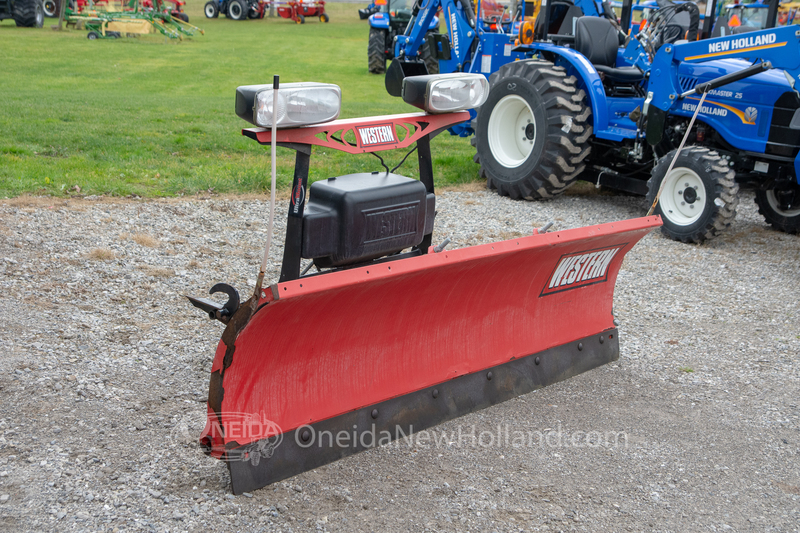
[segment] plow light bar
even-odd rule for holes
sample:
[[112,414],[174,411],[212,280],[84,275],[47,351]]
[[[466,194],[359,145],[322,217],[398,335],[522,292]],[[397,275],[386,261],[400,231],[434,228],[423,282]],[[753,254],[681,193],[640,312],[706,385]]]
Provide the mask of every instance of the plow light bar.
[[[282,84],[278,91],[277,116],[276,124],[278,128],[294,127],[324,123],[338,118],[341,106],[341,88],[333,84],[303,82]],[[271,127],[273,114],[273,85],[257,85],[241,86],[237,88],[235,105],[236,113],[239,117],[259,127]]]
[[446,74],[415,76],[406,77],[403,81],[402,92],[403,101],[430,113],[445,113],[471,109],[479,107],[485,102],[488,96],[489,86],[487,79],[483,75],[477,74],[450,73]]

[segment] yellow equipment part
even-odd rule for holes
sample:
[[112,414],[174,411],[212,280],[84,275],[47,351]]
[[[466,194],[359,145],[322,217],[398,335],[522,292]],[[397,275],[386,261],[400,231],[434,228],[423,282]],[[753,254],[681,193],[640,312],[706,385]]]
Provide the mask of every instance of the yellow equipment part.
[[146,20],[140,20],[132,19],[130,20],[113,20],[108,22],[104,25],[104,29],[106,32],[115,31],[123,35],[128,34],[146,34],[155,33],[155,30],[150,22]]

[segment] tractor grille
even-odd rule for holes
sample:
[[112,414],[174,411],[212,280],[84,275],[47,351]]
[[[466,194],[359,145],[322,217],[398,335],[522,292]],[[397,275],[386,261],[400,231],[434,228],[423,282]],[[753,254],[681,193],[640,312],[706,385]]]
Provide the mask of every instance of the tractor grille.
[[693,77],[685,77],[681,76],[683,77],[679,77],[679,82],[682,92],[685,92],[694,89],[697,84],[699,80]]
[[790,128],[790,124],[795,112],[800,106],[800,98],[792,91],[788,91],[779,98],[774,105],[766,149],[767,154],[782,156],[790,158],[796,157],[800,148],[800,130]]

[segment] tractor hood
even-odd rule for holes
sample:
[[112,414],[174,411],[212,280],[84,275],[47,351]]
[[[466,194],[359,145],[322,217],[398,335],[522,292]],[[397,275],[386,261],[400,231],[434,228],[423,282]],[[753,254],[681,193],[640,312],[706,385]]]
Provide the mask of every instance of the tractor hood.
[[[790,128],[791,119],[800,106],[800,99],[790,85],[781,69],[774,69],[759,73],[748,78],[720,87],[709,92],[697,118],[714,128],[728,143],[738,149],[794,159],[800,147],[800,130]],[[699,84],[746,68],[753,63],[740,59],[724,59],[699,63],[682,62],[678,70],[678,80],[681,92],[689,91]],[[692,95],[677,102],[673,108],[673,114],[689,117],[693,115],[700,100],[699,95]]]
[[[782,70],[778,69],[773,69],[755,75],[739,82],[735,82],[710,93],[712,94],[738,91],[742,96],[736,99],[758,103],[765,102],[773,103],[784,92],[792,90]],[[736,72],[750,66],[751,62],[740,59],[724,59],[699,63],[682,62],[678,70],[681,89],[685,91],[691,89],[699,83],[709,81],[718,77]]]

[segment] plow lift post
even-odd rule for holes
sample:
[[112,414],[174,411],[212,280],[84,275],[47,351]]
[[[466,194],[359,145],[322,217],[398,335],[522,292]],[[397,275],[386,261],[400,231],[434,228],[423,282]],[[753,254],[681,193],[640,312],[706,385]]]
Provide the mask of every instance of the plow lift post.
[[[612,311],[613,288],[624,255],[661,221],[657,216],[552,232],[533,230],[531,236],[452,250],[431,246],[436,215],[430,140],[451,125],[464,121],[472,108],[482,105],[489,88],[481,74],[446,74],[405,78],[402,98],[424,112],[337,121],[342,95],[337,85],[306,83],[238,87],[236,95],[236,114],[256,126],[242,133],[262,144],[274,143],[297,151],[280,279],[265,285],[263,266],[252,296],[241,304],[236,289],[217,283],[210,292],[225,292],[229,298],[224,305],[205,298],[189,298],[194,305],[226,325],[215,354],[210,380],[207,423],[199,441],[207,454],[227,462],[234,494],[250,491],[565,379],[619,358],[619,341]],[[419,181],[396,174],[381,160],[383,171],[332,177],[307,186],[311,148],[317,146],[358,154],[415,146],[419,165]],[[312,273],[300,272],[304,259],[318,268]]]

